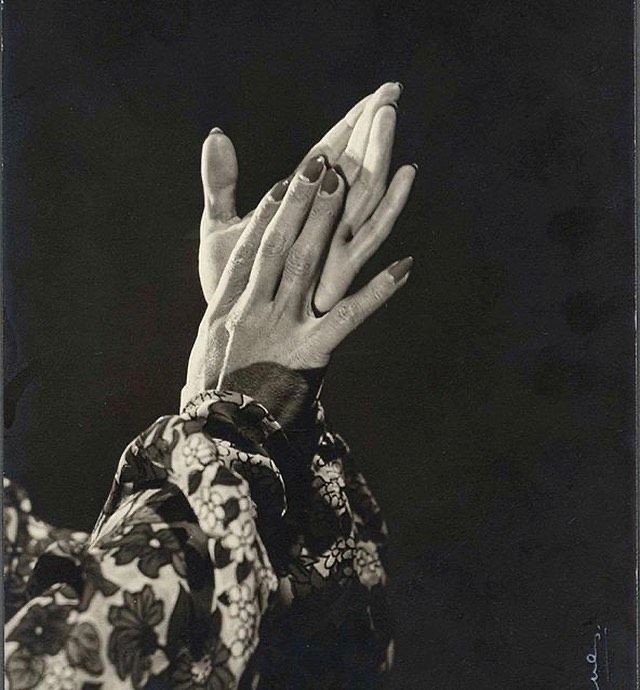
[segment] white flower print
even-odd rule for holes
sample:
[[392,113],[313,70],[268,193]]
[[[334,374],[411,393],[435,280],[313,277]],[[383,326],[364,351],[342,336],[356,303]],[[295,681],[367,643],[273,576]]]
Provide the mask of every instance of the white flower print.
[[253,599],[253,594],[252,589],[246,582],[234,584],[228,591],[229,606],[228,608],[230,616],[234,618],[238,618],[243,624],[248,625],[254,623],[257,613],[257,608]]
[[255,630],[257,626],[258,614],[258,608],[254,599],[253,589],[245,582],[233,585],[227,592],[229,602],[228,609],[230,617],[235,620],[237,626],[230,649],[233,656],[239,657],[247,653],[255,645]]
[[48,526],[44,523],[38,520],[29,520],[28,530],[29,536],[32,540],[41,541],[46,540],[49,536],[49,530]]
[[336,563],[353,558],[353,550],[355,546],[354,540],[350,537],[346,539],[340,537],[325,554],[324,564],[327,569],[331,569]]
[[256,565],[256,581],[258,584],[259,591],[258,592],[261,609],[263,610],[271,593],[277,590],[279,581],[272,568],[267,565],[261,563]]
[[183,458],[186,466],[189,467],[195,463],[205,466],[217,459],[215,446],[210,442],[201,434],[192,434],[183,445],[182,452]]
[[76,686],[75,680],[76,676],[76,672],[65,659],[58,656],[51,659],[47,665],[47,670],[43,682],[43,687],[47,690],[75,690]]
[[221,541],[225,549],[229,550],[231,559],[237,562],[248,561],[253,561],[255,556],[255,550],[254,546],[256,537],[255,523],[251,517],[245,513],[243,513],[229,525],[228,531]]
[[239,497],[238,495],[239,510],[241,515],[250,514],[254,519],[257,515],[256,505],[250,496],[248,483],[245,482],[238,487]]
[[225,511],[224,506],[225,500],[220,492],[211,487],[204,486],[193,499],[193,508],[204,531],[210,535],[214,535],[222,530],[224,526]]

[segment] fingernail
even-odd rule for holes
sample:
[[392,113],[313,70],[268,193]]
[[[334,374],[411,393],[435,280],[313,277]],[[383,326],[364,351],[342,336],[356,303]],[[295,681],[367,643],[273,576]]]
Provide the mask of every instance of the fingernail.
[[397,102],[392,102],[388,104],[395,109],[397,112],[399,108],[399,107]]
[[285,178],[274,185],[269,194],[271,200],[277,202],[281,201],[284,197],[289,183],[290,182],[289,178]]
[[395,83],[398,87],[400,91],[400,93],[402,93],[404,89],[404,85],[400,82],[399,81]]
[[329,168],[326,173],[322,181],[321,188],[321,192],[327,195],[331,195],[338,189],[339,183],[339,178],[337,174],[333,169],[334,168]]
[[412,267],[413,263],[413,257],[407,257],[392,264],[387,270],[393,278],[395,284],[397,284],[403,278],[408,274]]
[[300,174],[301,177],[308,182],[316,182],[320,177],[325,165],[324,157],[319,156],[308,161]]
[[209,134],[224,134],[223,130],[219,127],[214,127],[210,132]]
[[417,163],[413,162],[411,165],[416,171],[416,173],[419,169],[419,165]]

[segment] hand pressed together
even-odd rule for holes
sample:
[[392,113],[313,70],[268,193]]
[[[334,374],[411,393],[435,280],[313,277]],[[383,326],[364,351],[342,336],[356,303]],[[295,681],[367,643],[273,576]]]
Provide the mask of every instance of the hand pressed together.
[[256,255],[246,289],[231,311],[226,323],[229,335],[223,371],[220,379],[223,386],[225,374],[258,362],[273,362],[294,370],[305,370],[325,367],[334,348],[368,316],[386,301],[405,282],[412,259],[405,259],[380,274],[356,294],[342,299],[325,315],[318,317],[314,314],[312,303],[326,248],[329,244],[344,202],[345,182],[332,168],[327,169],[322,158],[315,158],[293,179],[278,210],[266,230]]
[[415,175],[415,166],[403,165],[386,188],[395,128],[394,100],[400,96],[400,85],[386,84],[355,106],[308,154],[294,176],[277,183],[250,214],[240,221],[235,214],[235,185],[238,169],[230,140],[220,132],[213,132],[204,144],[202,169],[205,192],[205,210],[201,227],[200,274],[208,306],[192,351],[183,401],[204,388],[228,387],[229,375],[255,365],[279,365],[281,370],[300,371],[324,368],[337,345],[406,282],[412,261],[411,257],[394,263],[353,296],[344,296],[361,267],[387,237],[407,200]]

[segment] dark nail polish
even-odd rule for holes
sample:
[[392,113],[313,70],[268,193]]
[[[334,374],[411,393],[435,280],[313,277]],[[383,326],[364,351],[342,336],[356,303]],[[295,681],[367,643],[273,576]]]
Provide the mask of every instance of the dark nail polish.
[[393,278],[396,285],[403,278],[408,274],[412,267],[413,263],[413,257],[408,257],[394,263],[387,269]]
[[280,201],[284,198],[289,183],[289,179],[287,178],[280,181],[274,185],[269,194],[272,200],[276,202]]
[[411,165],[416,171],[416,173],[419,169],[419,165],[417,163],[413,162]]
[[336,172],[331,168],[329,168],[326,173],[322,181],[321,187],[321,191],[326,194],[329,195],[333,194],[338,188],[339,184],[339,178]]
[[399,87],[400,93],[402,93],[404,89],[404,85],[400,82],[396,82],[397,86]]
[[399,108],[399,107],[397,102],[392,102],[388,104],[395,109],[397,112]]
[[223,130],[219,127],[214,127],[210,132],[210,134],[224,134]]
[[308,182],[316,182],[320,177],[325,166],[324,157],[319,156],[308,161],[301,173],[301,176]]

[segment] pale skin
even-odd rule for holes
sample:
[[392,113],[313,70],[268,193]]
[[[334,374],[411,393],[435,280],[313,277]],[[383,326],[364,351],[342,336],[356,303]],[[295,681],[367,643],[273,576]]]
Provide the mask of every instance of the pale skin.
[[275,185],[253,212],[240,220],[235,211],[236,161],[232,143],[222,132],[213,130],[203,145],[202,173],[205,201],[201,230],[199,266],[202,285],[208,306],[191,354],[182,402],[205,387],[223,386],[227,374],[257,363],[271,362],[296,371],[326,366],[334,347],[407,282],[411,259],[396,262],[357,293],[345,298],[346,291],[364,263],[388,236],[407,199],[415,176],[414,166],[402,166],[386,186],[395,129],[395,102],[402,91],[399,84],[387,83],[360,102],[311,149],[292,177]]

